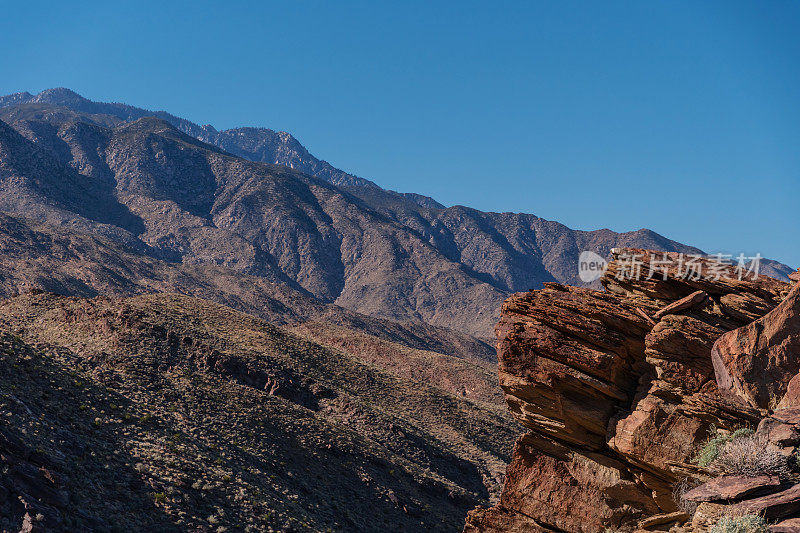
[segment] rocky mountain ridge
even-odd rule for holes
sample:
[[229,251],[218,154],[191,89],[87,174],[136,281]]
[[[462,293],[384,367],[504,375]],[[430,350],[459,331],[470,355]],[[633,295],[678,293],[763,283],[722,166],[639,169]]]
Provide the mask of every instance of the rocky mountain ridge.
[[[56,88],[43,91],[35,95],[23,92],[0,97],[0,108],[26,104],[46,104],[64,107],[80,113],[107,117],[105,121],[120,122],[131,122],[146,117],[154,117],[162,119],[171,124],[180,131],[207,143],[218,146],[230,153],[255,161],[283,165],[307,174],[312,175],[339,186],[355,186],[380,189],[375,183],[344,172],[333,167],[328,163],[315,158],[289,133],[265,128],[245,127],[219,131],[210,125],[198,125],[163,111],[151,111],[120,103],[108,103],[91,101],[66,88]],[[427,202],[435,202],[428,198]]]
[[487,213],[459,206],[445,209],[427,202],[417,202],[370,184],[331,186],[329,175],[305,166],[323,180],[284,167],[250,162],[205,143],[178,130],[183,129],[204,138],[192,124],[170,116],[164,121],[145,116],[152,113],[120,104],[95,104],[67,90],[48,90],[36,96],[20,94],[0,100],[0,115],[3,152],[0,209],[12,216],[101,235],[150,258],[188,265],[214,265],[283,285],[327,304],[334,303],[359,313],[393,321],[426,323],[455,330],[488,342],[500,302],[511,292],[536,287],[547,280],[580,285],[576,260],[583,249],[605,255],[614,246],[636,246],[693,253],[700,252],[645,230],[623,234],[606,231],[582,232],[527,214]]

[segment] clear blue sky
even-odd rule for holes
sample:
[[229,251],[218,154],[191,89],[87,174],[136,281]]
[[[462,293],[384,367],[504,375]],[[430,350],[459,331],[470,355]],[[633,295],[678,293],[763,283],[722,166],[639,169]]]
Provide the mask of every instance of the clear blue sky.
[[580,229],[610,228],[619,231],[648,227],[671,238],[712,251],[759,253],[800,267],[800,3],[794,1],[754,2],[640,1],[625,2],[292,2],[268,3],[154,2],[4,3],[0,23],[0,93],[38,90],[66,85],[89,98],[164,110],[219,129],[252,124],[291,132],[318,157],[388,188],[429,194],[447,205],[464,204],[484,210],[529,212]]

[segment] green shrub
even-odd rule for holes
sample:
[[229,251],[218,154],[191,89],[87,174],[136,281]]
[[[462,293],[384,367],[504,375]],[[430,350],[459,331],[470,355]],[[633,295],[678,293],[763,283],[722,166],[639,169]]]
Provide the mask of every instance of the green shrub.
[[724,516],[710,529],[710,533],[768,533],[768,526],[766,521],[759,515],[752,515],[734,516]]
[[736,439],[753,435],[753,430],[748,428],[740,428],[729,434],[717,434],[716,428],[712,426],[710,432],[712,436],[704,445],[693,460],[694,463],[701,467],[705,468],[711,465],[717,458],[722,447],[726,444]]
[[776,475],[783,479],[789,478],[790,472],[789,459],[764,439],[751,435],[734,439],[722,446],[712,465],[712,469],[723,474],[753,477],[764,475]]

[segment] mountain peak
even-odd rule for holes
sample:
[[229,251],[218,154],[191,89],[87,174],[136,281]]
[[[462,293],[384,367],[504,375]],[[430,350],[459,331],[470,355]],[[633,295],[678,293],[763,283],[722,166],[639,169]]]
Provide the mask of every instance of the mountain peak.
[[71,105],[87,103],[89,101],[77,93],[67,88],[59,87],[45,90],[33,97],[31,101],[37,103],[46,103],[60,105]]
[[0,96],[0,107],[12,106],[13,105],[28,103],[32,100],[33,96],[32,94],[26,91],[22,91],[24,92],[19,92],[10,94],[5,96]]

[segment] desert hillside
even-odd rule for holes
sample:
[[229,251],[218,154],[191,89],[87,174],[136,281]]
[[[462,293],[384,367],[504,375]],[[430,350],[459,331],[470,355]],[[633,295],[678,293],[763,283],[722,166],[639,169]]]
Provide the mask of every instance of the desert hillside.
[[[316,530],[458,530],[469,507],[491,500],[498,491],[516,429],[501,403],[490,367],[396,346],[418,370],[393,366],[377,357],[360,358],[211,302],[175,295],[86,299],[31,293],[0,303],[0,392],[2,478],[0,494],[3,530],[58,531],[129,529],[133,531]],[[437,377],[425,374],[438,363]]]

